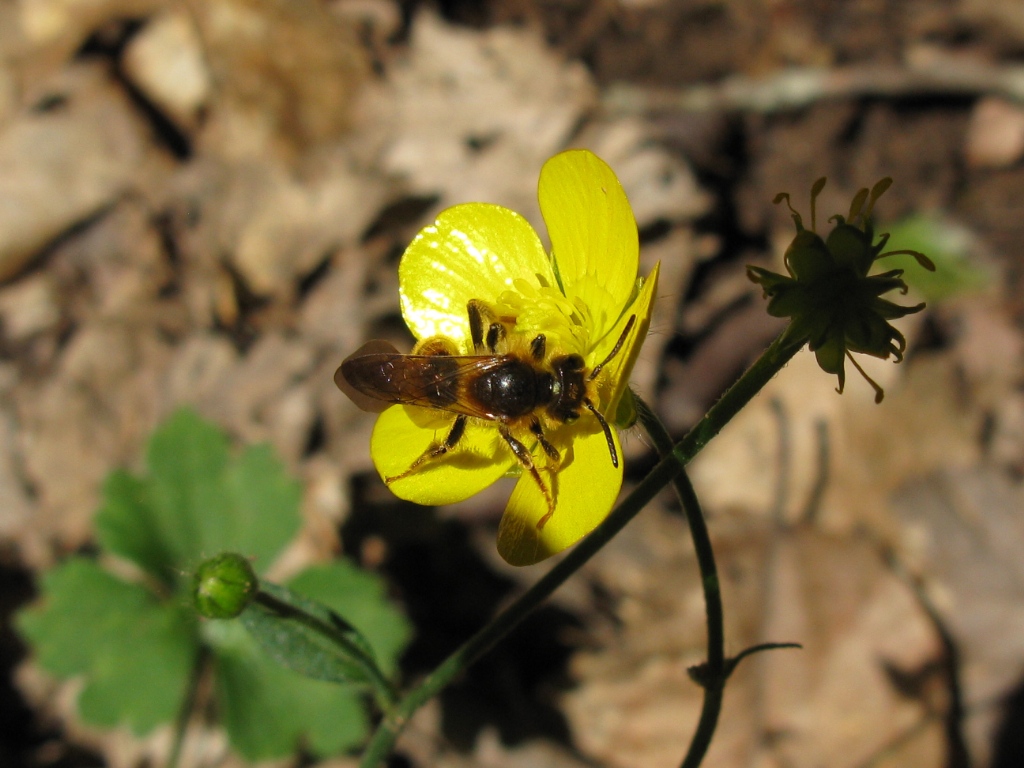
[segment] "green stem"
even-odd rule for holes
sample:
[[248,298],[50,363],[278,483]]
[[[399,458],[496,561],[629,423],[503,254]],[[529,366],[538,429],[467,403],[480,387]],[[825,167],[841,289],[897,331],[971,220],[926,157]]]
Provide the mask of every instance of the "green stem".
[[[684,468],[674,477],[673,482],[683,508],[691,533],[702,581],[706,613],[707,643],[706,677],[703,681],[704,697],[701,716],[681,768],[694,768],[702,762],[716,728],[721,706],[725,682],[728,675],[725,669],[724,642],[724,615],[718,574],[708,529],[697,496],[686,472]],[[646,403],[637,398],[637,411],[639,420],[661,456],[672,456],[673,444],[670,434]]]
[[209,656],[209,650],[201,644],[197,649],[190,673],[189,683],[175,722],[170,752],[164,768],[177,768],[182,754],[187,727],[196,704],[200,684]]
[[347,657],[355,661],[373,689],[376,702],[382,711],[386,713],[391,710],[398,698],[396,690],[384,676],[373,659],[369,658],[363,650],[335,627],[297,606],[282,600],[260,589],[254,597],[254,602],[282,617],[293,620],[328,639],[342,649]]
[[603,522],[574,548],[543,577],[455,652],[405,696],[380,723],[361,760],[360,768],[376,768],[390,752],[400,732],[417,709],[438,693],[464,669],[489,650],[606,544],[670,482],[682,471],[684,466],[708,443],[793,356],[803,344],[783,346],[780,335],[669,454],[664,457]]

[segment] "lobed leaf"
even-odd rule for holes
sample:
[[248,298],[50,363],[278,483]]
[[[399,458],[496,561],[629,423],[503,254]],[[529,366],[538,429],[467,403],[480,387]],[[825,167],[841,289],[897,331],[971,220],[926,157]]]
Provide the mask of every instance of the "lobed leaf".
[[368,729],[368,719],[360,692],[354,688],[303,677],[281,666],[261,652],[255,640],[246,633],[241,623],[224,621],[206,624],[213,638],[216,665],[218,694],[223,720],[232,744],[246,758],[253,761],[284,757],[303,747],[319,757],[355,747],[364,739]]
[[181,605],[161,601],[145,586],[125,582],[86,558],[73,558],[46,574],[42,580],[43,600],[22,612],[17,619],[17,627],[32,644],[40,667],[60,678],[82,676],[85,684],[78,702],[83,719],[102,726],[126,725],[139,736],[176,717],[199,646],[194,619]]

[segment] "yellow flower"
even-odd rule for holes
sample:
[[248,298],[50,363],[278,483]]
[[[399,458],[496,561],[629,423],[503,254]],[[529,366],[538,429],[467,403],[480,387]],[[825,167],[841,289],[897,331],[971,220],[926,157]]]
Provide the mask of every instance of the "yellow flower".
[[[406,323],[419,341],[413,353],[489,356],[508,355],[526,359],[550,383],[558,380],[558,366],[575,354],[582,358],[584,375],[577,376],[593,409],[577,399],[578,418],[561,419],[542,406],[519,418],[466,417],[464,433],[450,440],[460,406],[394,404],[382,412],[373,433],[370,451],[376,467],[397,497],[436,506],[465,500],[506,475],[520,475],[499,527],[498,550],[506,560],[515,565],[533,564],[570,546],[595,528],[611,510],[622,484],[621,448],[615,430],[604,426],[596,411],[613,425],[628,426],[634,418],[628,379],[648,329],[658,268],[645,280],[638,280],[638,234],[632,211],[616,176],[604,162],[588,151],[568,151],[551,158],[542,169],[537,193],[553,250],[549,257],[535,231],[520,215],[500,206],[475,203],[452,206],[418,234],[402,257],[399,269],[401,308]],[[488,350],[473,342],[468,308],[471,302],[495,333]],[[446,452],[422,458],[447,440],[454,442]],[[529,452],[527,457],[514,455],[516,440]]]

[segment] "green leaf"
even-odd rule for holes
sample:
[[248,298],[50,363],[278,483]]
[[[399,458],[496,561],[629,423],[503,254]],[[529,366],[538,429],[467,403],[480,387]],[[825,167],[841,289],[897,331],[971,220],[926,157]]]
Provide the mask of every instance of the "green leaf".
[[[366,640],[345,620],[323,605],[297,594],[286,588],[263,581],[260,586],[265,597],[250,604],[240,617],[243,624],[265,653],[282,665],[297,673],[314,679],[335,682],[367,682],[369,678],[368,666],[376,666],[373,652]],[[304,622],[304,617],[316,620],[325,629],[321,631]],[[339,639],[339,644],[325,632]],[[268,605],[268,598],[275,603]]]
[[355,689],[303,677],[280,666],[263,654],[238,621],[217,621],[204,624],[204,630],[215,650],[219,700],[223,719],[233,746],[246,758],[253,761],[284,757],[303,747],[319,757],[334,754],[354,747],[363,741],[368,730],[368,721],[362,695]]
[[[155,432],[148,448],[148,474],[139,476],[120,470],[108,476],[96,522],[100,547],[136,564],[152,577],[145,585],[124,581],[90,560],[75,557],[42,578],[40,602],[18,615],[18,627],[33,646],[40,665],[58,678],[82,677],[79,705],[82,718],[101,726],[125,725],[140,734],[177,717],[202,643],[210,646],[219,674],[220,707],[233,744],[249,759],[285,756],[300,746],[323,756],[354,746],[366,737],[365,687],[312,680],[293,673],[262,653],[239,621],[198,622],[195,614],[184,606],[185,590],[196,586],[189,572],[202,560],[225,551],[237,552],[241,564],[264,570],[299,529],[300,484],[288,476],[268,446],[251,447],[233,457],[224,433],[192,412],[182,409]],[[386,602],[381,581],[346,564],[335,564],[305,573],[295,581],[310,598],[267,587],[334,625],[370,659],[373,655],[366,640],[331,611],[338,611],[360,627],[390,670],[410,633],[404,618]],[[363,669],[301,635],[299,645],[285,648],[290,666],[334,680],[364,676]],[[388,688],[378,681],[377,691]]]
[[992,277],[982,268],[970,260],[969,255],[971,248],[969,232],[944,220],[932,216],[916,215],[902,220],[889,227],[890,238],[883,251],[912,250],[926,254],[937,268],[934,272],[922,269],[911,255],[894,255],[877,262],[878,269],[905,269],[904,280],[930,302],[984,288]]
[[179,570],[173,549],[162,529],[162,521],[153,507],[151,499],[151,484],[122,470],[115,470],[107,478],[103,487],[103,504],[95,518],[97,540],[102,548],[134,562],[170,589],[177,583]]
[[302,484],[289,476],[270,445],[255,445],[247,448],[236,461],[229,466],[225,479],[231,501],[231,525],[226,539],[221,541],[207,541],[206,546],[213,552],[230,549],[244,554],[255,562],[257,571],[265,570],[281,550],[296,534],[301,522],[299,511],[302,494]]
[[198,649],[195,622],[184,609],[172,603],[161,603],[154,594],[141,585],[126,583],[85,558],[73,558],[42,577],[43,600],[20,613],[16,625],[33,646],[39,665],[58,678],[82,675],[85,684],[78,702],[83,719],[102,726],[126,725],[140,735],[176,717]]
[[231,528],[232,506],[227,486],[224,480],[229,458],[227,438],[217,427],[203,420],[194,411],[183,409],[173,414],[152,436],[148,449],[148,463],[154,510],[159,521],[159,528],[171,547],[179,566],[191,565],[205,556],[211,556],[224,549],[239,549],[225,543]]
[[233,460],[224,433],[188,409],[179,410],[152,435],[148,451],[149,476],[138,478],[124,472],[113,472],[104,487],[104,503],[96,519],[97,535],[101,546],[131,560],[170,587],[178,583],[182,574],[193,570],[200,561],[223,551],[236,551],[252,559],[258,572],[266,569],[295,534],[301,522],[298,510],[302,491],[300,483],[289,477],[269,446],[250,447]]
[[325,605],[355,627],[369,643],[382,669],[390,675],[396,668],[399,655],[411,637],[411,627],[405,616],[387,600],[385,582],[375,574],[362,570],[344,559],[327,564],[310,567],[299,574],[289,582],[290,589]]
[[[298,628],[298,623],[253,610],[255,604],[242,613],[243,622],[217,621],[204,624],[204,630],[215,650],[224,718],[233,744],[247,759],[267,759],[288,754],[300,743],[318,755],[327,755],[358,745],[366,735],[367,721],[359,686],[332,684],[329,680],[351,679],[353,663],[325,644],[319,635]],[[263,591],[328,623],[342,616],[346,637],[358,644],[370,643],[384,670],[395,669],[398,655],[410,636],[410,626],[402,614],[387,601],[384,583],[378,576],[360,570],[344,560],[307,569],[292,580],[288,589],[261,582]],[[268,655],[260,654],[256,637],[285,665],[317,679],[310,679],[275,663]],[[244,625],[252,634],[240,632]],[[277,630],[278,638],[268,637]]]

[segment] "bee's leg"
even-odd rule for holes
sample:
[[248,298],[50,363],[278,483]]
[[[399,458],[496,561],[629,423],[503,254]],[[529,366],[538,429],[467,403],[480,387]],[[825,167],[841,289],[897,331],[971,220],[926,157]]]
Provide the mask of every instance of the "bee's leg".
[[413,347],[412,354],[417,355],[440,356],[451,356],[458,355],[459,351],[456,345],[449,338],[442,336],[432,336],[420,341]]
[[413,463],[408,469],[398,475],[385,477],[385,483],[389,485],[394,482],[410,475],[426,462],[441,457],[454,448],[462,438],[467,424],[467,416],[458,414],[444,441],[432,445],[422,454]]
[[552,495],[540,474],[533,460],[532,455],[525,445],[511,434],[506,427],[502,426],[499,430],[502,437],[510,447],[522,467],[528,471],[540,489],[546,500],[548,507],[548,512],[535,524],[538,530],[542,528],[554,513],[555,507]]
[[502,323],[495,321],[488,328],[485,341],[487,350],[492,353],[496,353],[498,344],[505,339],[506,329]]
[[472,343],[474,351],[479,352],[483,351],[484,347],[484,337],[485,317],[489,319],[491,315],[490,310],[480,301],[476,299],[471,299],[467,305],[467,311]]
[[556,468],[560,464],[561,458],[559,452],[547,439],[543,433],[542,427],[538,419],[534,418],[529,427],[532,434],[537,438],[539,443],[546,454],[555,464]]
[[470,328],[471,339],[475,353],[481,354],[487,352],[496,353],[498,345],[506,337],[506,325],[502,321],[486,303],[478,299],[471,299],[467,305],[467,312]]
[[534,360],[539,362],[543,360],[546,352],[546,338],[544,334],[539,334],[531,340],[530,349],[531,355]]

